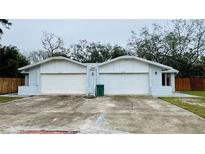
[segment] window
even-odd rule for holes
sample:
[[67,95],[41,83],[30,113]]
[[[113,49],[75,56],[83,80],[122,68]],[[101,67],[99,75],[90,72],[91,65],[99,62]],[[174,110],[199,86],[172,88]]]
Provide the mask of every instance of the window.
[[162,86],[170,86],[171,84],[171,75],[170,74],[166,74],[162,73]]
[[171,79],[170,74],[167,74],[166,81],[166,85],[169,86],[171,85]]
[[165,75],[166,74],[162,73],[162,86],[165,86]]

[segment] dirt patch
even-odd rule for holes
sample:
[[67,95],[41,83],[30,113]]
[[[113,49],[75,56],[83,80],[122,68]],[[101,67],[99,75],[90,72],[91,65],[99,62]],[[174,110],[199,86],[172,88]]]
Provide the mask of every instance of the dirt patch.
[[129,97],[121,96],[111,96],[111,99],[118,102],[129,102]]

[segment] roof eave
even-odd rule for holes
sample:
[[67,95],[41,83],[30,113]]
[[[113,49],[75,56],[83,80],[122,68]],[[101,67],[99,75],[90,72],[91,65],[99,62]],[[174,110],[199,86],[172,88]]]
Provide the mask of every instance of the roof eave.
[[114,59],[107,61],[98,65],[98,66],[102,66],[113,62],[121,59],[135,59],[149,64],[163,68],[168,69],[172,69],[172,67],[168,66],[158,63],[154,62],[141,58],[133,56],[120,56],[122,57],[118,57]]
[[86,64],[81,63],[74,60],[63,57],[51,57],[53,58],[49,58],[47,59],[34,64],[28,65],[17,69],[20,71],[26,70],[40,65],[53,60],[66,60],[70,62],[72,62],[78,64],[82,66],[85,66],[86,68]]
[[177,70],[165,70],[167,71],[162,71],[162,73],[176,73],[176,74],[180,72]]

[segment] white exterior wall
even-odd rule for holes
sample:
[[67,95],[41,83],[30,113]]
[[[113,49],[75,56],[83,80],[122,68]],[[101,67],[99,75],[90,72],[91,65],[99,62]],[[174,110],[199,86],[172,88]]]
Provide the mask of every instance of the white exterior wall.
[[149,71],[149,65],[146,63],[141,62],[133,59],[120,59],[122,60],[115,61],[111,63],[100,66],[99,71],[99,73],[148,73]]
[[25,82],[25,86],[19,86],[18,89],[18,94],[21,95],[36,95],[40,94],[40,67],[38,66],[36,67],[35,67],[31,69],[29,69],[29,70],[28,73],[29,71],[28,75],[26,75],[25,80],[26,84]]
[[25,76],[25,86],[29,86],[29,75],[27,73]]
[[153,86],[151,89],[151,94],[154,96],[171,96],[172,94],[172,87],[170,86]]
[[[150,94],[154,96],[168,96],[172,95],[173,87],[175,88],[175,84],[171,86],[162,86],[162,68],[156,67],[152,65],[150,65]],[[157,74],[154,73],[157,72]],[[171,82],[173,82],[172,80]]]
[[[54,76],[59,75],[60,75],[59,78],[61,80],[66,84],[64,85],[61,84],[62,89],[60,89],[60,85],[56,85],[56,89],[52,90],[51,91],[52,87],[50,87],[49,83],[45,83],[44,86],[44,87],[40,87],[41,94],[42,93],[44,93],[48,91],[51,93],[59,92],[66,93],[72,93],[69,89],[73,89],[73,93],[73,94],[77,94],[86,93],[87,89],[86,80],[87,82],[87,75],[86,77],[87,70],[86,66],[82,66],[82,65],[67,61],[68,60],[54,60],[52,61],[51,61],[42,65],[41,64],[40,71],[41,76],[40,81],[42,82],[42,78],[43,74],[45,76],[49,74]],[[52,80],[55,82],[59,82],[56,79],[52,78]],[[69,75],[69,73],[71,78],[67,77],[66,79],[66,75]],[[48,89],[46,91],[45,86],[47,85],[48,87],[47,86]],[[69,87],[71,88],[66,90],[66,86]],[[48,76],[48,80],[50,80],[51,77]],[[75,81],[79,78],[79,82]],[[76,89],[79,89],[79,91],[78,93]],[[84,84],[80,86],[79,84]],[[42,86],[42,83],[40,85]],[[76,75],[76,80],[75,78]],[[45,77],[44,80],[45,82]],[[79,77],[80,75],[80,79]]]
[[86,84],[86,95],[90,96],[94,96],[96,91],[96,87],[98,78],[98,74],[97,67],[95,65],[89,64],[87,66],[87,70],[86,79],[87,77]]
[[172,92],[175,92],[175,74],[173,72],[171,75],[171,80]]
[[35,67],[29,70],[29,84],[28,82],[29,86],[39,86],[40,80],[39,81],[40,75],[40,67],[38,66],[39,67]]
[[64,60],[54,60],[52,61],[51,61],[42,65],[41,66],[40,73],[86,73],[86,67],[78,64],[75,64],[75,63]]
[[[141,94],[145,94],[158,95],[170,95],[170,88],[173,93],[175,90],[175,74],[171,74],[171,86],[162,86],[162,68],[143,62],[139,61],[135,59],[121,59],[98,67],[96,65],[96,80],[92,83],[96,82],[96,84],[109,84],[109,82],[115,82],[120,84],[124,84],[126,86],[120,85],[117,89],[121,88],[128,89],[128,91],[132,90],[129,88],[134,88],[136,87],[140,89],[133,89],[133,94],[138,92]],[[49,62],[33,68],[29,70],[29,86],[23,86],[19,87],[19,94],[27,95],[36,95],[41,93],[41,75],[44,74],[80,74],[85,75],[85,84],[86,94],[93,90],[89,86],[91,85],[89,79],[89,69],[91,65],[87,67],[64,60],[53,60]],[[118,84],[113,83],[113,87],[116,88]],[[123,91],[120,93],[126,93],[127,91]],[[157,74],[154,73],[157,72]]]
[[[149,70],[150,78],[149,83],[150,81],[150,88],[154,86],[162,86],[162,69],[158,67],[152,66],[154,65],[149,65]],[[156,71],[157,74],[155,74]]]
[[86,67],[81,65],[70,62],[66,60],[54,60],[49,62],[33,68],[29,69],[29,79],[28,86],[20,86],[18,91],[19,95],[36,95],[41,94],[41,74],[64,74],[68,73],[79,74],[85,74],[86,72]]
[[[99,84],[105,84],[105,95],[106,93],[106,87],[108,93],[113,93],[116,89],[116,93],[122,94],[122,93],[126,94],[130,93],[131,94],[150,94],[154,96],[160,96],[167,95],[167,96],[172,94],[173,87],[175,87],[175,85],[171,86],[162,86],[162,68],[149,64],[139,61],[132,59],[123,59],[121,60],[115,61],[111,63],[106,64],[98,68],[99,74],[99,76],[97,82]],[[148,77],[145,77],[147,73]],[[147,88],[149,90],[146,90],[146,86]],[[126,89],[128,90],[126,92],[125,89]],[[119,89],[123,89],[123,90],[119,90]],[[121,76],[123,77],[118,77]],[[146,80],[141,80],[144,79]]]
[[39,87],[40,86],[19,86],[18,89],[18,95],[38,95],[40,90]]
[[99,71],[97,83],[100,84],[104,84],[105,88],[105,94],[110,95],[121,95],[126,94],[124,95],[133,94],[149,94],[149,81],[148,83],[149,77],[149,65],[146,63],[132,59],[123,59],[116,61],[98,67],[98,73]]

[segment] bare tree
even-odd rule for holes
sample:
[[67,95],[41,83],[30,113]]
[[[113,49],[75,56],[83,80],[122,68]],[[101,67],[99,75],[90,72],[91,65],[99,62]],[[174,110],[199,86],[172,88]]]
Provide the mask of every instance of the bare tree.
[[38,51],[34,51],[30,53],[29,58],[32,63],[35,62],[39,62],[37,61],[43,60],[49,57],[60,56],[69,57],[70,55],[69,56],[70,51],[64,47],[64,43],[62,39],[62,38],[59,37],[51,33],[45,32],[43,33],[42,44],[42,49]]
[[54,55],[56,55],[56,53],[63,52],[63,53],[67,50],[64,47],[64,43],[62,39],[59,37],[58,37],[51,33],[45,32],[43,33],[42,46],[43,44],[43,49],[46,53],[47,51],[48,56],[50,57]]

